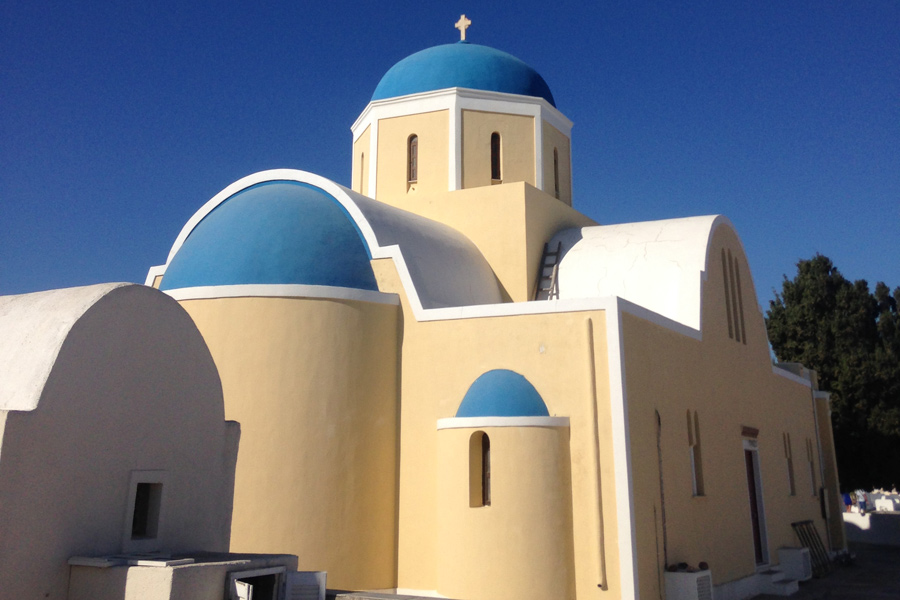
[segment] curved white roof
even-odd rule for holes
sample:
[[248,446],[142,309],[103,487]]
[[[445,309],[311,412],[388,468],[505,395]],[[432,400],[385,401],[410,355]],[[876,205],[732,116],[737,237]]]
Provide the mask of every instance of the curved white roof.
[[[376,236],[380,250],[384,251],[393,246],[398,248],[422,307],[426,309],[500,303],[502,299],[497,279],[489,264],[473,242],[461,233],[451,227],[385,204],[345,189],[367,220]],[[379,257],[373,247],[373,258]],[[399,262],[400,257],[393,256]]]
[[550,248],[555,249],[558,242],[562,243],[562,254],[558,271],[559,299],[576,299],[617,296],[695,329],[700,328],[701,285],[706,276],[708,248],[714,230],[721,225],[732,227],[730,221],[721,215],[570,229],[559,232],[550,242]]
[[115,289],[134,284],[120,283],[104,284],[55,290],[14,296],[0,296],[0,378],[0,410],[32,410],[37,407],[42,391],[56,360],[63,343],[77,320],[100,299]]

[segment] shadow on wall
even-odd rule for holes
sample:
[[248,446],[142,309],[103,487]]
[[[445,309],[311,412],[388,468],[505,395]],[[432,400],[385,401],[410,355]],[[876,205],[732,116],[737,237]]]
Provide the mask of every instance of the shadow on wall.
[[900,546],[900,512],[873,512],[863,515],[856,513],[843,513],[847,540],[851,542],[860,542],[885,545]]

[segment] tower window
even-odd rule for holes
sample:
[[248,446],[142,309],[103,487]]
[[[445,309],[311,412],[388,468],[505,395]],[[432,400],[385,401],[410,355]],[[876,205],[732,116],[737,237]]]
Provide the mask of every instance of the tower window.
[[408,141],[408,150],[407,154],[408,160],[407,162],[408,166],[408,182],[413,183],[417,182],[418,136],[414,134],[409,136]]
[[557,199],[561,198],[560,197],[560,191],[559,168],[559,162],[558,149],[554,147],[553,154],[553,165],[554,187],[554,194]]
[[490,144],[491,154],[491,178],[493,182],[499,182],[502,180],[501,165],[501,142],[500,135],[497,131],[491,134]]
[[472,434],[469,445],[469,475],[470,507],[482,507],[491,505],[491,472],[490,443],[489,436],[485,433],[480,431]]
[[365,164],[365,154],[364,152],[360,154],[359,169],[359,176],[358,189],[359,193],[363,193],[364,188],[363,186],[364,182]]

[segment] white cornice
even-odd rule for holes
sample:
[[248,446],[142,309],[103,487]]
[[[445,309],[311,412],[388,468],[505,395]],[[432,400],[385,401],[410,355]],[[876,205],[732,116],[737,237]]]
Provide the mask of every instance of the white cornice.
[[252,297],[282,297],[349,300],[391,305],[399,305],[399,295],[375,291],[333,286],[294,284],[243,284],[239,285],[205,286],[174,289],[164,292],[177,301],[199,299]]
[[370,102],[351,127],[354,143],[374,116],[384,118],[450,109],[455,104],[450,98],[457,98],[459,107],[464,109],[513,114],[527,114],[541,117],[570,138],[573,122],[543,98],[513,94],[461,88],[445,88],[447,89],[425,92]]
[[481,417],[458,417],[437,419],[437,430],[449,429],[468,428],[507,427],[570,427],[569,417],[546,417],[538,416],[498,417],[485,416]]

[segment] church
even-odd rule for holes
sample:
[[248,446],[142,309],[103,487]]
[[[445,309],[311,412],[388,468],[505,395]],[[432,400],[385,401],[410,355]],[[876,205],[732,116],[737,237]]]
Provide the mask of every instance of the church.
[[145,283],[177,301],[199,331],[219,374],[225,420],[239,422],[229,543],[232,552],[293,554],[302,570],[327,571],[329,588],[464,599],[747,598],[759,593],[789,594],[797,589],[794,556],[806,556],[794,525],[806,521],[828,553],[845,548],[827,392],[818,390],[815,374],[799,365],[773,364],[747,258],[733,224],[719,215],[603,226],[578,211],[572,184],[571,127],[541,74],[507,52],[466,41],[467,18],[457,22],[461,40],[415,52],[388,69],[353,125],[351,188],[297,169],[256,172],[229,185],[198,209],[175,238],[165,263],[150,268]]

